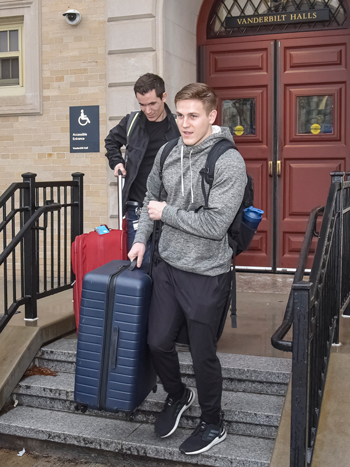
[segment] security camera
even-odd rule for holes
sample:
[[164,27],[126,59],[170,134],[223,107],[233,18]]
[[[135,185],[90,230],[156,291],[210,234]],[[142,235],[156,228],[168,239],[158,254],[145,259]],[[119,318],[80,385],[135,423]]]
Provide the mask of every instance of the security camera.
[[75,25],[79,24],[82,18],[82,16],[80,12],[74,9],[69,9],[62,15],[66,17],[66,21],[71,25]]

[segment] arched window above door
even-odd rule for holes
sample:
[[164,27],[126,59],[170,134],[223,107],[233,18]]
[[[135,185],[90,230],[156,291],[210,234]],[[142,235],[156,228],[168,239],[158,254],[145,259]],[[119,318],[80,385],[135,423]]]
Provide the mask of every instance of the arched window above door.
[[348,19],[346,0],[223,0],[217,0],[214,4],[210,14],[207,29],[207,39],[237,36],[286,32],[308,30],[319,30],[347,27]]

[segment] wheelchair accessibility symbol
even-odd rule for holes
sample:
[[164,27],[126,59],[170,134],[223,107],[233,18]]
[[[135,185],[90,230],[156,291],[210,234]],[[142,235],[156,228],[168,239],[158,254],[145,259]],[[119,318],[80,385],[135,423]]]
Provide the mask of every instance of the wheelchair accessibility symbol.
[[78,119],[78,123],[82,126],[84,126],[88,124],[89,123],[91,123],[88,117],[84,114],[84,110],[82,108],[81,110],[81,114],[79,118]]

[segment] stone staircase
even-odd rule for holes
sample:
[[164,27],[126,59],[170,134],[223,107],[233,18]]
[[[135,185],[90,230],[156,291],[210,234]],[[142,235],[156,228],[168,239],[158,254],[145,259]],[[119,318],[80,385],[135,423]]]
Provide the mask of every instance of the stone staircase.
[[[114,414],[89,410],[85,413],[77,412],[74,400],[74,375],[77,342],[75,338],[63,338],[40,349],[34,362],[38,367],[50,369],[56,376],[39,375],[22,378],[12,397],[16,402],[16,408],[0,414],[0,448],[24,444],[29,449],[40,450],[49,443],[56,447],[56,455],[67,453],[68,457],[79,452],[79,459],[93,460],[109,465],[188,466],[197,465],[222,467],[231,466],[258,467],[269,466],[283,406],[291,369],[291,361],[287,359],[225,354],[219,354],[224,378],[223,407],[228,434],[227,440],[205,453],[197,456],[185,456],[177,448],[199,422],[200,410],[198,404],[194,403],[181,419],[178,430],[169,438],[162,440],[155,436],[153,428],[155,414],[161,410],[166,396],[160,384],[156,393],[151,393],[137,411],[132,422],[123,413]],[[191,359],[189,352],[179,352],[184,383],[195,387]]]

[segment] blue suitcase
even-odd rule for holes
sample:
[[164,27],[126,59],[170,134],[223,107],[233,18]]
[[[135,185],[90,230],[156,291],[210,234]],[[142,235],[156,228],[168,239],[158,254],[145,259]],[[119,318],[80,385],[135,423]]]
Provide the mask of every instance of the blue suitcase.
[[130,270],[130,261],[114,260],[86,274],[83,282],[77,352],[74,398],[77,403],[76,409],[85,412],[87,408],[115,412],[122,411],[131,415],[152,390],[156,390],[156,374],[150,358],[147,342],[148,315],[151,296],[152,280],[143,268]]

